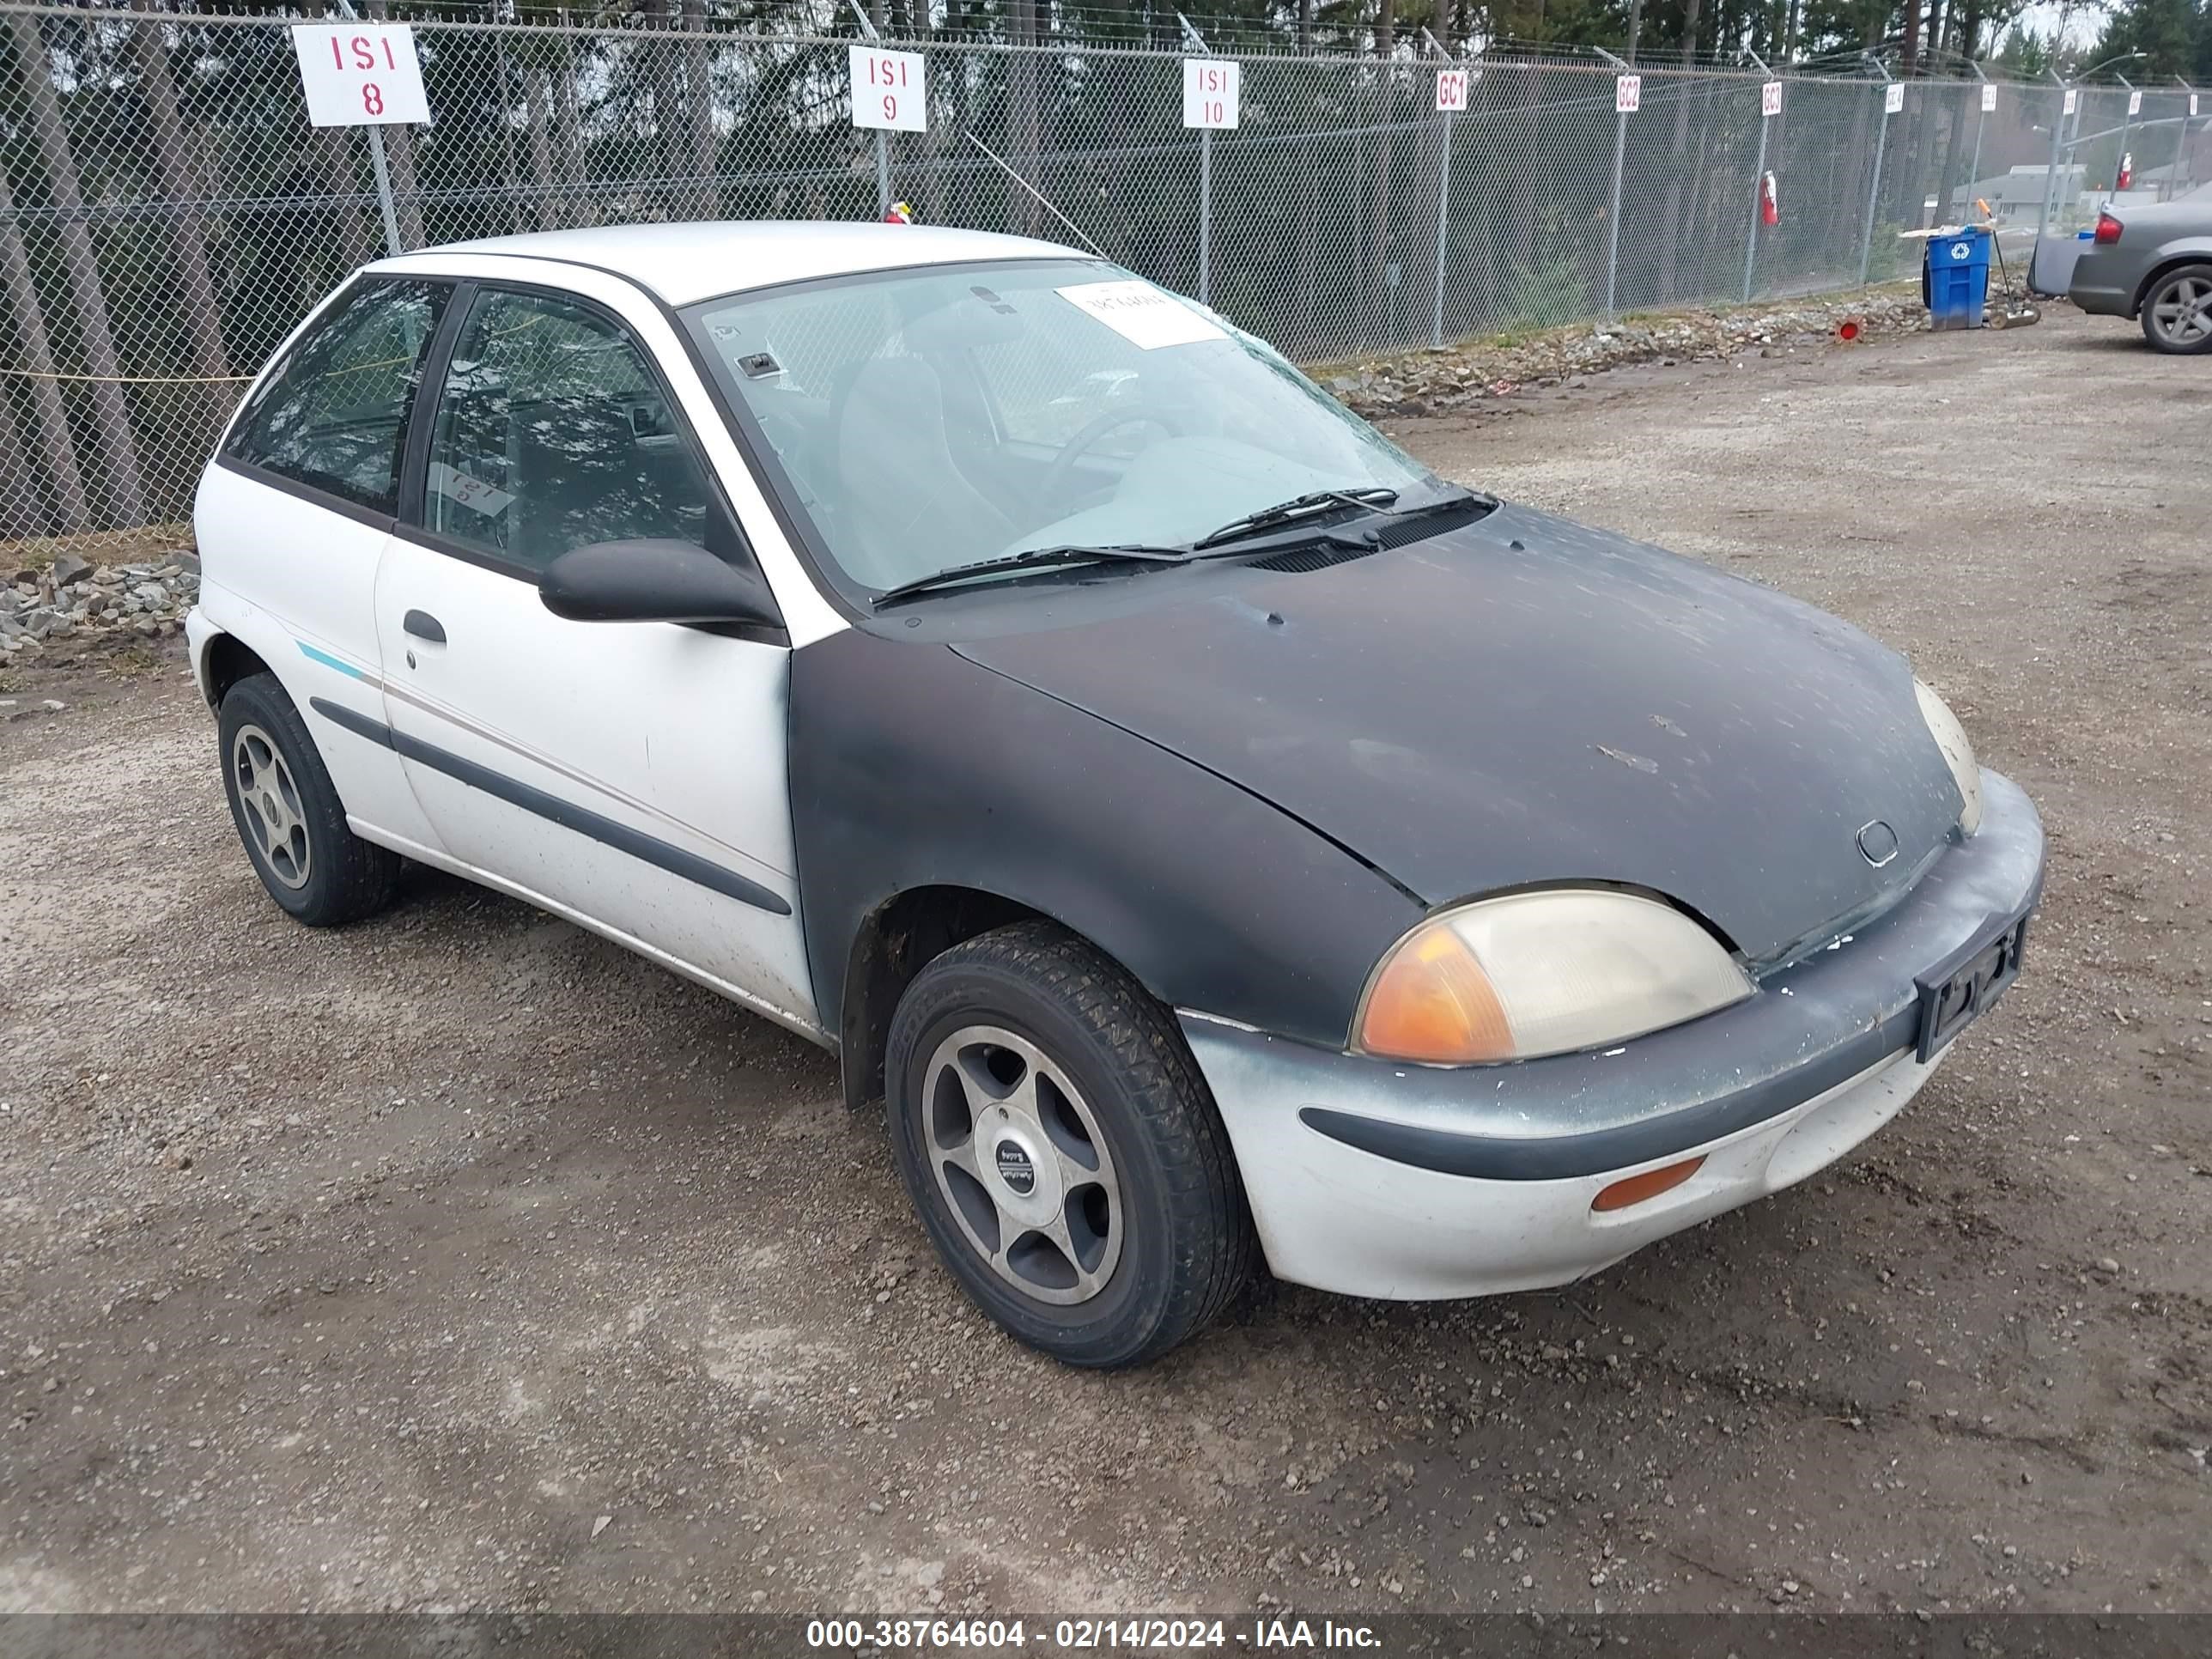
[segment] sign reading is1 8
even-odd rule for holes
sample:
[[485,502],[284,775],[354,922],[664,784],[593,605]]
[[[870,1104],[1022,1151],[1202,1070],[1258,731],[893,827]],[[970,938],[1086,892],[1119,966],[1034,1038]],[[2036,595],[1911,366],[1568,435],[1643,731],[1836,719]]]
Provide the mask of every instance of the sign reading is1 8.
[[290,29],[311,124],[318,127],[426,123],[428,116],[421,70],[410,25],[403,23],[352,22],[331,25],[296,24]]

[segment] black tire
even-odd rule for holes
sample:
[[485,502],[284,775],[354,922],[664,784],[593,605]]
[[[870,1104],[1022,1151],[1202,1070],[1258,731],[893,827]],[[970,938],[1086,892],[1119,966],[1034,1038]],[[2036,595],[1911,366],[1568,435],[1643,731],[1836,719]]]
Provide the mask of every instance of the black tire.
[[[1143,1364],[1164,1353],[1215,1320],[1255,1272],[1258,1248],[1231,1149],[1206,1085],[1170,1015],[1118,965],[1052,923],[1025,922],[984,934],[947,951],[926,965],[904,992],[890,1030],[886,1069],[891,1140],[899,1169],[933,1243],[964,1291],[982,1311],[1020,1340],[1072,1365],[1105,1370]],[[1073,1304],[1043,1300],[1013,1284],[964,1231],[933,1163],[929,1068],[941,1048],[974,1026],[998,1027],[1034,1045],[1079,1092],[1098,1133],[1119,1196],[1115,1257],[1100,1288]],[[1015,1237],[1007,1237],[1003,1256],[1016,1255]]]
[[2171,306],[2184,297],[2176,291],[2194,292],[2200,316],[2205,305],[2212,303],[2212,264],[2197,263],[2180,266],[2160,275],[2146,291],[2139,318],[2147,340],[2154,349],[2171,355],[2202,355],[2212,350],[2212,317],[2205,317],[2203,331],[2193,337],[2180,337],[2158,315],[2160,306]]
[[[343,807],[306,724],[276,678],[265,672],[241,678],[225,693],[219,714],[219,752],[231,815],[241,842],[270,897],[295,920],[309,927],[336,927],[366,918],[388,907],[396,893],[403,862],[397,854],[354,836],[348,826]],[[249,757],[266,748],[282,765],[254,776],[252,760],[241,758],[241,744]],[[265,811],[244,798],[250,781],[258,799],[274,797],[277,804]],[[269,828],[282,820],[296,830],[271,844]]]

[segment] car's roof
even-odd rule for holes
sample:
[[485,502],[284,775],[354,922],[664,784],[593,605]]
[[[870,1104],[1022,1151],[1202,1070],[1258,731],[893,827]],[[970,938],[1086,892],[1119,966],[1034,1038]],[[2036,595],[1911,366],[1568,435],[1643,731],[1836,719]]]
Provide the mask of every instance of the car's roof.
[[[1044,257],[1094,257],[1054,243],[993,233],[895,223],[811,221],[760,221],[651,223],[570,229],[483,239],[422,250],[422,255],[465,252],[557,260],[610,270],[636,282],[670,304],[681,306],[721,295],[818,277],[918,265]],[[383,269],[405,269],[412,255],[380,263]]]

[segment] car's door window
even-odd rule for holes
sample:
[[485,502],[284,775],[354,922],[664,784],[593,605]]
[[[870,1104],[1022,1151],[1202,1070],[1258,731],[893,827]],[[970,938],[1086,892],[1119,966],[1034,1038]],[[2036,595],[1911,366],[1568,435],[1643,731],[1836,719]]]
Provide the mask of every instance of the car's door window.
[[406,426],[422,368],[449,291],[447,284],[411,280],[358,283],[307,332],[258,391],[224,448],[228,458],[380,513],[396,511],[397,483]]
[[706,545],[717,513],[714,487],[641,348],[618,324],[592,308],[542,295],[487,289],[479,295],[457,337],[434,425],[425,480],[424,524],[433,534],[534,572],[579,545],[631,538],[672,538]]

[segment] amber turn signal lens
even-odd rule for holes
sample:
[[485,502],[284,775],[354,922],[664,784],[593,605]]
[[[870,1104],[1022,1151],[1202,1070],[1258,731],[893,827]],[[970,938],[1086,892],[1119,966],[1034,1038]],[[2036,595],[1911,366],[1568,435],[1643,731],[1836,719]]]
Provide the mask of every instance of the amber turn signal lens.
[[1359,1043],[1367,1052],[1419,1061],[1450,1064],[1508,1059],[1515,1053],[1514,1040],[1503,1007],[1485,972],[1465,945],[1449,927],[1431,926],[1403,940],[1378,974],[1366,1003]]
[[1610,1184],[1598,1194],[1591,1206],[1594,1212],[1611,1212],[1624,1209],[1659,1195],[1685,1182],[1699,1170],[1705,1158],[1700,1157],[1637,1175]]

